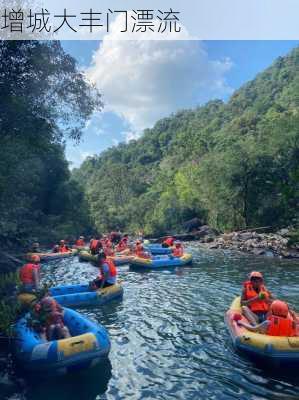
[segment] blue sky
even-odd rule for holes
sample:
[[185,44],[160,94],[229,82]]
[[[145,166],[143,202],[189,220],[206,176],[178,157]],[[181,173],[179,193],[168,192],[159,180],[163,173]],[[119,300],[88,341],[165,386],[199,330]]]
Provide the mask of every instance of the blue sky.
[[108,41],[104,42],[90,41],[63,41],[62,45],[67,53],[71,54],[77,61],[79,65],[97,85],[103,96],[105,104],[103,112],[94,115],[85,128],[83,139],[79,145],[68,142],[66,148],[67,159],[75,166],[79,166],[86,156],[96,154],[122,141],[127,141],[141,135],[144,128],[152,126],[158,119],[182,108],[192,108],[213,98],[228,99],[233,91],[265,69],[279,56],[283,56],[299,44],[299,41],[206,41],[202,42],[188,41],[146,41],[142,42],[120,41]]

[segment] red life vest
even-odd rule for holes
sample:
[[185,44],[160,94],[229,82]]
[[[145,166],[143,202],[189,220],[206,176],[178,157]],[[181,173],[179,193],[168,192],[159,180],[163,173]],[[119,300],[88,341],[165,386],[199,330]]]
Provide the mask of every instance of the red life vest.
[[59,252],[62,253],[69,252],[69,250],[67,246],[65,245],[60,245],[59,248]]
[[184,251],[182,247],[178,247],[177,249],[177,247],[173,249],[172,252],[173,256],[176,257],[182,257],[184,252]]
[[[269,304],[264,300],[262,299],[258,299],[253,302],[249,304],[248,305],[251,311],[256,312],[268,312],[269,308]],[[257,296],[259,293],[255,291],[250,281],[246,281],[243,285],[244,285],[245,293],[245,300],[249,300]],[[269,293],[268,291],[264,285],[262,285],[260,289],[260,292],[265,292],[269,297]]]
[[99,240],[93,239],[92,239],[90,243],[90,250],[96,250],[98,246],[99,242]]
[[29,263],[22,266],[22,267],[19,272],[19,276],[22,283],[25,284],[32,284],[34,283],[33,272],[35,270],[39,271],[40,266],[36,264]]
[[270,315],[266,320],[270,322],[267,329],[267,334],[273,336],[285,336],[287,337],[296,336],[296,325],[293,319],[290,314],[285,318],[272,315]]
[[76,246],[84,246],[85,244],[83,239],[78,239],[76,242]]
[[118,245],[117,245],[116,249],[119,253],[120,252],[124,250],[127,249],[128,245],[127,243],[127,239],[122,239]]
[[[117,276],[117,269],[113,261],[112,260],[107,258],[104,262],[105,263],[108,265],[109,269],[109,275],[108,279]],[[101,270],[100,271],[100,276],[99,274],[100,279],[103,279],[104,277]]]
[[162,242],[165,244],[169,246],[169,247],[173,246],[174,240],[175,239],[171,237],[166,239]]
[[139,247],[140,246],[137,246],[135,251],[135,255],[140,258],[149,259],[150,257],[150,255],[145,252],[144,253],[144,249]]

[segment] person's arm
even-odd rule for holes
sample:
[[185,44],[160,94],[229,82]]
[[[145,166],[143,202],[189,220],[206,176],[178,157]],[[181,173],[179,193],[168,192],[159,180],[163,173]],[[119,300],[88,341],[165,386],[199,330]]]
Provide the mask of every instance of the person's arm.
[[289,308],[289,312],[293,319],[296,324],[299,324],[299,319],[297,315],[294,310],[290,309]]
[[37,268],[35,270],[34,268],[32,272],[33,274],[33,279],[35,287],[37,290],[39,287],[39,272]]
[[257,325],[253,326],[249,324],[242,321],[238,321],[237,323],[238,325],[243,327],[252,332],[264,333],[268,330],[267,329],[269,323],[268,321],[264,321],[261,323]]
[[102,289],[105,283],[109,276],[109,268],[107,264],[104,264],[102,268],[102,278],[101,285],[100,289]]
[[241,297],[241,305],[243,306],[247,306],[251,303],[257,300],[259,297],[258,295],[248,300],[246,300],[245,295],[245,289],[243,289]]

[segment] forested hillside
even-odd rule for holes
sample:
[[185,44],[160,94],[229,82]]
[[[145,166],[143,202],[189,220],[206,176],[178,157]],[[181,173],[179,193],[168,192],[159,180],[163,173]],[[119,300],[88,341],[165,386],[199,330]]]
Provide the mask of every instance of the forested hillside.
[[101,99],[97,91],[86,82],[83,76],[78,70],[74,59],[65,54],[59,42],[0,41],[0,85],[1,91],[0,104],[0,248],[15,248],[23,245],[32,240],[56,240],[66,235],[80,233],[89,226],[88,206],[85,200],[83,191],[78,184],[71,178],[67,162],[64,155],[64,142],[67,137],[78,141],[86,121],[95,109],[101,109]]
[[135,231],[142,227],[147,234],[160,234],[180,229],[182,222],[196,216],[216,228],[223,230],[262,226],[284,226],[297,221],[299,210],[298,206],[299,184],[299,48],[295,48],[287,57],[277,59],[272,66],[234,93],[228,103],[216,100],[194,110],[184,110],[157,122],[153,128],[146,130],[140,139],[110,149],[98,156],[86,160],[80,168],[74,171],[73,177],[84,188],[95,224],[100,232],[118,227],[123,230]]

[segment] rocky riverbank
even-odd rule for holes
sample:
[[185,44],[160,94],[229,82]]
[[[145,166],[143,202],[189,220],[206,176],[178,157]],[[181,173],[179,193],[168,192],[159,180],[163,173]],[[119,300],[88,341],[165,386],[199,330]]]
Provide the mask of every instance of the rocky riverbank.
[[299,243],[297,243],[297,232],[291,229],[282,229],[274,233],[261,233],[252,230],[248,231],[237,231],[229,233],[217,234],[212,230],[205,226],[205,234],[198,240],[210,249],[226,249],[246,252],[256,255],[270,255],[283,258],[299,258]]

